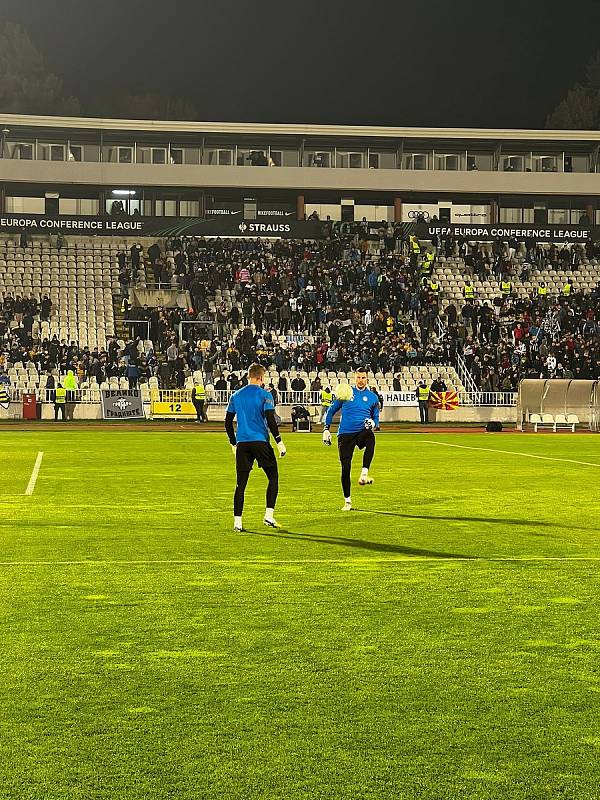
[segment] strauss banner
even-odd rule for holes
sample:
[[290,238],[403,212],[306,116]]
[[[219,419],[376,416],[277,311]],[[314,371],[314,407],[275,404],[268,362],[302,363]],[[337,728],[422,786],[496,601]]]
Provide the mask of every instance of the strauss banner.
[[178,236],[267,237],[307,239],[318,239],[323,237],[323,226],[317,221],[296,220],[290,216],[270,215],[259,215],[256,220],[244,220],[241,215],[212,216],[208,218],[190,217],[186,218],[164,217],[149,217],[71,216],[67,215],[55,216],[28,214],[6,213],[0,216],[0,231],[18,233],[25,231],[29,234],[65,234],[102,235],[106,236],[123,234],[142,237],[149,236],[164,238]]

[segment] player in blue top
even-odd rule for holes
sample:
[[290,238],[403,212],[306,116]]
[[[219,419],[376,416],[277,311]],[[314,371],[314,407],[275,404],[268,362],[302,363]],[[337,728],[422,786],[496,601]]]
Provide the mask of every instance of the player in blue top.
[[354,448],[364,449],[362,468],[358,483],[362,486],[372,484],[373,480],[369,475],[369,468],[374,457],[375,445],[374,430],[379,430],[379,396],[367,387],[367,370],[359,367],[355,373],[355,385],[352,389],[352,397],[348,399],[336,399],[327,412],[323,434],[323,443],[329,447],[332,441],[330,427],[336,413],[341,410],[341,418],[338,430],[338,448],[341,465],[341,480],[345,501],[342,511],[352,511],[351,490],[351,468]]
[[[278,492],[278,470],[276,457],[269,441],[269,431],[276,441],[280,457],[286,456],[286,449],[281,439],[275,417],[275,409],[272,395],[264,389],[264,368],[259,364],[252,364],[248,371],[248,384],[234,393],[231,398],[226,412],[225,427],[236,461],[237,482],[234,498],[234,531],[239,532],[243,531],[242,518],[246,485],[255,460],[268,478],[266,497],[265,525],[275,528],[279,527],[273,515]],[[234,420],[237,416],[237,431],[234,430]]]

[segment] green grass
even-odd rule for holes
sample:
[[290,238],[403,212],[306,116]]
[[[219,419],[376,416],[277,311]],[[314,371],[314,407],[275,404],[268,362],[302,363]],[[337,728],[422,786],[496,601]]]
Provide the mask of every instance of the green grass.
[[[598,494],[600,467],[516,455],[521,453],[600,464],[599,440],[592,436],[555,435],[521,436],[381,434],[378,438],[373,487],[352,488],[357,512],[343,516],[336,448],[324,449],[318,436],[287,435],[288,455],[281,465],[280,532],[262,528],[265,476],[253,472],[243,521],[254,533],[234,535],[232,525],[233,460],[225,437],[219,434],[75,430],[1,433],[0,461],[0,798],[14,800],[192,800],[301,800],[538,798],[596,800],[600,783],[600,643],[598,609],[600,554]],[[33,497],[23,496],[39,450],[44,458]],[[507,451],[499,453],[434,445],[432,441]]]

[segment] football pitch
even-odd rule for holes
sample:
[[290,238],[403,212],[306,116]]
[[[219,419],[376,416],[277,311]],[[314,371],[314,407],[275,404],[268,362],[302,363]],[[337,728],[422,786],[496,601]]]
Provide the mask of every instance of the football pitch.
[[245,534],[232,533],[233,460],[226,437],[189,428],[184,432],[72,429],[0,432],[0,799],[5,800],[298,800],[551,798],[597,800],[600,783],[600,643],[598,603],[600,584],[600,438],[589,435],[378,434],[372,486],[358,488],[359,457],[353,467],[353,512],[343,514],[336,447],[323,448],[319,435],[283,434],[289,453],[280,463],[279,531],[263,527],[265,475],[254,469],[246,497]]

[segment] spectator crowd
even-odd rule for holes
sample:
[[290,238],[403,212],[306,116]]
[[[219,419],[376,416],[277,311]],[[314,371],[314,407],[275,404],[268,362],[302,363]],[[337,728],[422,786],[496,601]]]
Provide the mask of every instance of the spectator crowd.
[[[181,238],[152,245],[145,254],[139,244],[119,255],[124,315],[147,324],[126,342],[110,341],[105,351],[91,350],[56,338],[41,340],[33,321],[52,315],[51,300],[6,296],[0,305],[0,369],[14,362],[33,363],[39,373],[72,370],[82,380],[127,377],[132,385],[156,375],[162,387],[182,387],[190,371],[203,370],[206,383],[234,389],[249,364],[256,361],[280,371],[347,371],[364,364],[373,372],[395,372],[410,364],[455,364],[461,357],[477,388],[483,391],[514,391],[522,377],[600,378],[600,289],[588,294],[573,292],[558,298],[534,290],[528,298],[516,297],[513,291],[500,291],[501,283],[527,279],[535,266],[551,269],[560,265],[576,270],[582,258],[598,255],[579,246],[546,247],[533,242],[495,242],[489,245],[473,245],[458,239],[435,240],[423,248],[413,235],[401,243],[386,226],[381,231],[378,258],[371,258],[368,238],[332,236],[321,241]],[[465,275],[475,274],[498,283],[498,297],[491,304],[471,296],[462,304],[444,304],[434,272],[438,253],[463,258]],[[130,307],[127,297],[132,277],[146,264],[157,285],[166,283],[190,294],[190,308]],[[236,373],[224,386],[223,371]],[[149,337],[157,351],[144,343]]]

